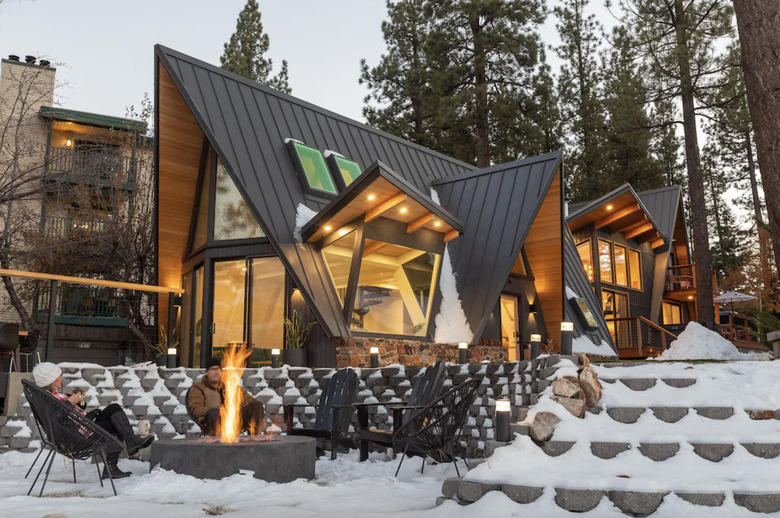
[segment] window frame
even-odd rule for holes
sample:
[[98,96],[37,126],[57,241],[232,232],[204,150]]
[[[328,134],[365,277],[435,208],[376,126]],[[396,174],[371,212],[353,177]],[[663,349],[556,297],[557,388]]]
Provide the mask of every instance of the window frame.
[[[358,177],[364,172],[359,163],[349,159],[334,151],[326,150],[323,154],[324,159],[327,166],[330,170],[331,175],[336,181],[339,192],[347,188],[352,182],[357,181]],[[341,171],[339,160],[353,164],[360,170],[357,177],[348,184],[346,182]]]
[[[617,286],[614,281],[615,277],[614,266],[614,256],[613,258],[614,251],[613,242],[609,240],[602,238],[598,238],[597,243],[598,260],[599,272],[599,280],[601,283],[605,283]],[[599,245],[603,242],[609,246],[610,276],[610,278],[606,280],[602,277],[601,258],[601,253]]]
[[[625,288],[630,288],[630,278],[628,264],[628,252],[629,248],[627,246],[613,242],[612,245],[612,257],[614,285]],[[618,283],[617,260],[617,249],[619,248],[623,250],[625,282],[625,284]]]
[[[643,292],[644,290],[644,286],[642,253],[641,250],[634,249],[632,248],[628,248],[628,270],[629,288],[634,291]],[[635,254],[638,260],[638,266],[639,288],[634,288],[632,284],[633,284],[633,276],[631,273],[631,253]]]
[[[684,319],[683,308],[682,303],[680,303],[663,299],[662,302],[662,306],[661,319],[662,325],[680,325],[684,323]],[[664,316],[664,305],[673,306],[671,307],[676,307],[679,312],[679,323],[666,323]]]
[[[324,198],[329,200],[337,197],[340,191],[339,186],[339,181],[334,176],[321,150],[307,145],[301,141],[293,138],[286,138],[285,145],[296,170],[299,182],[303,191],[307,194]],[[333,184],[335,192],[317,188],[311,185],[297,149],[296,145],[315,151],[319,154],[323,161],[325,167],[324,171],[328,176]]]
[[590,283],[595,283],[595,276],[592,272],[589,277],[587,270],[585,270],[585,265],[582,261],[582,256],[580,253],[580,248],[583,244],[587,246],[588,254],[590,256],[591,266],[592,269],[594,265],[593,256],[592,241],[590,237],[575,244],[576,249],[586,277]]

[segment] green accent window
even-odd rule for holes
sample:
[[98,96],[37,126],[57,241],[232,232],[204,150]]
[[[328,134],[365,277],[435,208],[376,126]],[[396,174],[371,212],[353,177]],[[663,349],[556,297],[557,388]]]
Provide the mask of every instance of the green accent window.
[[309,186],[313,189],[333,194],[337,194],[337,189],[322,155],[319,150],[306,146],[298,142],[293,142],[294,148],[304,172]]
[[348,186],[359,177],[362,172],[360,167],[357,163],[338,156],[333,156],[337,165],[345,186]]

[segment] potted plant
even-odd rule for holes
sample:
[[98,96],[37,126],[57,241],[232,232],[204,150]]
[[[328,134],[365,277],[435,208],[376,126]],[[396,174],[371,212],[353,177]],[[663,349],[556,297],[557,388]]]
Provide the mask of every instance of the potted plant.
[[283,361],[292,366],[306,366],[306,351],[302,348],[310,332],[318,324],[317,320],[304,325],[303,320],[298,312],[294,309],[291,318],[285,317],[284,321],[285,331],[285,344]]
[[154,358],[155,364],[159,367],[165,367],[166,365],[169,347],[176,348],[178,345],[179,340],[175,339],[169,346],[168,335],[163,324],[160,324],[160,337],[157,343],[150,346],[150,347],[155,355]]

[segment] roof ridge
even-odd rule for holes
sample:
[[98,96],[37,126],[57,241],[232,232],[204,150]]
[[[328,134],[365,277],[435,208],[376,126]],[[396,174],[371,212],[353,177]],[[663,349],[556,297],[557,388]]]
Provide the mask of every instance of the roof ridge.
[[348,124],[359,127],[385,138],[393,140],[459,166],[475,169],[475,166],[449,156],[445,154],[395,135],[385,132],[367,124],[350,118],[297,97],[276,90],[268,86],[248,79],[238,74],[224,70],[217,66],[157,43],[155,47],[161,53],[187,62],[193,65],[221,75],[267,94],[297,105],[340,120]]
[[476,169],[432,181],[430,186],[435,186],[463,180],[474,177],[493,173],[504,170],[534,163],[539,163],[554,160],[562,160],[563,156],[563,152],[559,150],[539,155],[528,157],[510,162],[495,165],[485,168]]
[[657,192],[669,190],[673,190],[682,191],[681,186],[677,185],[670,185],[672,186],[667,186],[641,191],[637,191],[638,195],[655,193]]

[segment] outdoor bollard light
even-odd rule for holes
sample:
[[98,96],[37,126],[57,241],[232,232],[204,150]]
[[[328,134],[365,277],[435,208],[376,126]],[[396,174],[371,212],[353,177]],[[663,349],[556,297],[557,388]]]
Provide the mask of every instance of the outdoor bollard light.
[[569,322],[561,322],[561,348],[560,353],[563,355],[572,355],[572,347],[573,327],[573,323]]
[[379,355],[379,348],[377,347],[371,347],[370,350],[370,356],[371,354],[370,363],[370,367],[373,368],[377,368],[379,359],[378,357]]
[[495,417],[495,440],[499,442],[510,442],[510,419],[511,405],[509,399],[501,399],[496,400]]
[[177,361],[177,348],[168,348],[167,353],[166,368],[175,368]]
[[272,360],[271,364],[272,368],[278,368],[279,366],[279,361],[280,349],[272,349],[271,354]]
[[459,356],[459,362],[460,364],[464,364],[468,363],[467,354],[468,356],[468,343],[464,342],[460,342],[458,346]]
[[541,336],[540,334],[532,334],[530,338],[531,340],[531,353],[530,355],[532,360],[537,358],[540,354]]

